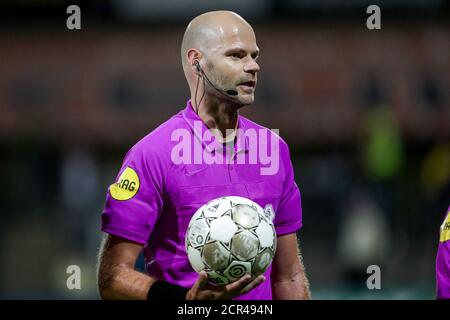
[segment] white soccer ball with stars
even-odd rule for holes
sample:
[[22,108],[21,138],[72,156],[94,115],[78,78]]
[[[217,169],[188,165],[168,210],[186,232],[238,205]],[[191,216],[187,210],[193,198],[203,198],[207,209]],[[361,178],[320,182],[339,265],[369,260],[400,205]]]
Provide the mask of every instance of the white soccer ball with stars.
[[185,242],[186,250],[192,268],[198,272],[203,270],[207,272],[209,281],[217,285],[224,285],[234,282],[246,274],[250,274],[255,277],[264,273],[271,263],[276,252],[276,232],[271,218],[265,215],[264,210],[256,203],[246,198],[235,196],[228,196],[211,200],[196,211],[192,217],[187,229]]

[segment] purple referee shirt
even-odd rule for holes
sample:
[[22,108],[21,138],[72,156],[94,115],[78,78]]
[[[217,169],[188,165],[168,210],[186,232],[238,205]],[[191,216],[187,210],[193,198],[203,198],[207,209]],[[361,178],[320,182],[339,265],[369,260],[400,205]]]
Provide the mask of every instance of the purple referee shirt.
[[[144,255],[147,273],[153,277],[190,288],[199,276],[190,265],[185,248],[185,234],[191,218],[198,208],[210,200],[223,196],[240,196],[248,198],[258,203],[273,220],[278,236],[295,232],[302,227],[302,214],[300,192],[294,180],[294,174],[287,144],[275,133],[239,115],[236,140],[227,152],[223,144],[215,140],[188,101],[186,107],[150,133],[132,147],[126,155],[115,182],[109,188],[102,216],[102,230],[109,234],[118,236],[144,245]],[[272,300],[271,265],[265,273],[266,280],[252,291],[235,299],[243,300]]]
[[436,260],[436,293],[438,299],[450,299],[450,205],[447,211],[446,217],[440,229],[440,238]]

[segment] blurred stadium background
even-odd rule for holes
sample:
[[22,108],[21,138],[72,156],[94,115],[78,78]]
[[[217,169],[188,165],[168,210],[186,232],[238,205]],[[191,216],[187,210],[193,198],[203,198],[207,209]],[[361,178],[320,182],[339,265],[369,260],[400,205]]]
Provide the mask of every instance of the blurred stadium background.
[[[242,113],[269,128],[277,128],[290,145],[297,181],[302,193],[304,226],[299,235],[313,296],[317,299],[433,299],[435,287],[434,265],[439,228],[450,200],[450,50],[449,3],[442,0],[349,1],[317,0],[219,0],[215,1],[111,0],[107,1],[5,0],[0,3],[0,145],[2,210],[0,228],[0,298],[7,299],[96,299],[95,264],[100,238],[100,215],[108,186],[112,183],[125,153],[135,142],[184,106],[189,94],[180,63],[179,47],[186,23],[197,14],[214,9],[234,10],[253,24],[261,52],[259,81],[255,104]],[[371,3],[381,6],[382,30],[369,31],[366,27],[366,9]],[[82,30],[66,30],[66,7],[76,3],[81,7]],[[82,274],[82,289],[70,291],[66,286],[66,267],[73,264],[80,265]],[[381,290],[369,291],[366,287],[366,267],[372,264],[381,266]]]

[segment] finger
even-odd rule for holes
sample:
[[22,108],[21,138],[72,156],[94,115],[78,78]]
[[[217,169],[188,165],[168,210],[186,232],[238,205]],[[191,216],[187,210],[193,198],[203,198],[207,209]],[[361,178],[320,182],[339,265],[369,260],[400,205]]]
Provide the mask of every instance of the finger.
[[198,289],[204,289],[208,282],[208,276],[206,272],[205,271],[201,271],[199,274],[199,279],[197,280],[198,284]]
[[227,291],[238,292],[251,281],[251,276],[248,274],[242,277],[238,280],[226,286]]
[[193,293],[194,291],[195,295],[199,289],[200,291],[205,285],[205,278],[207,281],[207,276],[206,272],[202,271],[199,273],[199,277],[191,289]]
[[241,289],[240,293],[243,294],[247,293],[255,288],[265,281],[265,276],[261,275],[260,275],[248,284],[242,289]]

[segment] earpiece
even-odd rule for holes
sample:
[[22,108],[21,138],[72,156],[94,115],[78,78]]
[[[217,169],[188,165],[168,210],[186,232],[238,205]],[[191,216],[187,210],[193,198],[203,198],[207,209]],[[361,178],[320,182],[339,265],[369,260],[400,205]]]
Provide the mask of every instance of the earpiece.
[[198,60],[194,60],[194,65],[195,65],[198,72],[202,71],[201,70],[201,68]]

